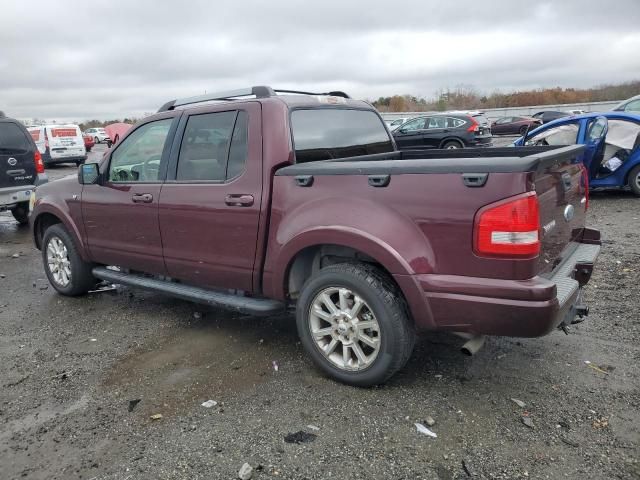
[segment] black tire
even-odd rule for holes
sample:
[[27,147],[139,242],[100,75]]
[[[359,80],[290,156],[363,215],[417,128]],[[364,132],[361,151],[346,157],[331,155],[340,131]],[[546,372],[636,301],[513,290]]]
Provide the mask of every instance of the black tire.
[[[45,231],[42,242],[42,254],[44,269],[48,279],[51,284],[58,293],[67,296],[75,296],[82,295],[90,290],[96,285],[97,281],[91,274],[93,264],[84,261],[78,252],[78,249],[70,234],[62,224],[54,224]],[[47,259],[47,251],[50,243],[54,238],[60,240],[66,248],[71,274],[68,284],[62,285],[56,281],[50,269]]]
[[640,196],[640,164],[630,171],[628,178],[628,184],[631,190],[636,196]]
[[460,142],[456,140],[447,140],[449,141],[444,142],[441,148],[444,149],[453,149],[464,148],[464,145]]
[[528,131],[528,127],[526,126],[522,126],[521,128],[520,126],[519,132],[520,136],[524,136],[527,132]]
[[[343,383],[360,387],[367,387],[383,383],[404,366],[412,353],[416,338],[415,331],[402,294],[396,285],[384,272],[370,265],[357,263],[341,263],[325,267],[307,281],[303,287],[297,304],[296,321],[301,342],[315,364],[328,375]],[[311,309],[315,298],[324,290],[331,287],[346,288],[362,298],[378,323],[380,348],[372,363],[364,369],[357,371],[351,371],[337,367],[322,353],[311,332]]]
[[29,221],[29,202],[21,202],[11,209],[12,214],[15,220],[21,225],[27,225]]
[[95,137],[94,138],[94,142],[97,144],[101,143],[100,142],[99,138],[97,136]]

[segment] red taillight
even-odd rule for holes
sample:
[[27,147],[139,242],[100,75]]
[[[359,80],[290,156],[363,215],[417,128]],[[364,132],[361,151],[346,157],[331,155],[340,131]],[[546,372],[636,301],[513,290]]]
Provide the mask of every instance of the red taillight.
[[39,175],[45,172],[45,169],[42,157],[39,151],[38,152],[37,148],[34,154],[34,161],[36,169],[36,171]]
[[529,258],[537,256],[540,251],[540,225],[538,200],[535,192],[529,192],[483,207],[476,215],[474,230],[474,251],[478,256],[499,257],[525,257]]
[[36,153],[33,154],[33,163],[35,163],[36,167],[36,172],[39,173],[44,173],[44,163],[42,160],[42,156],[38,150],[39,149],[36,149]]
[[589,172],[587,168],[582,164],[581,163],[582,173],[584,192],[584,197],[585,211],[588,210],[589,202]]
[[478,122],[472,117],[470,116],[468,117],[471,122],[471,126],[466,130],[469,132],[478,132],[479,130],[479,126]]

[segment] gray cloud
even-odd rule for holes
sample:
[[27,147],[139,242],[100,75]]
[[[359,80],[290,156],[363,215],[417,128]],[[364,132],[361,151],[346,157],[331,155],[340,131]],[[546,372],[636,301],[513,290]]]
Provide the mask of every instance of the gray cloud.
[[336,1],[311,2],[284,0],[274,2],[185,0],[176,2],[110,0],[99,4],[76,1],[57,2],[35,0],[3,3],[0,24],[0,109],[19,118],[35,117],[61,120],[139,116],[174,97],[257,84],[316,90],[343,89],[362,99],[398,93],[432,96],[437,89],[464,84],[486,91],[552,86],[588,86],[640,78],[640,32],[637,28],[640,6],[637,0],[608,2],[580,0],[550,1],[509,0],[499,1]]

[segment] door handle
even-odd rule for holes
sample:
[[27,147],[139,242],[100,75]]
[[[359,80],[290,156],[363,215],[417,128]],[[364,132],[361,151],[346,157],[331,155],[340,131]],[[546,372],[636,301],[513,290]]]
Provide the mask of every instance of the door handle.
[[148,193],[144,193],[146,194],[134,194],[132,197],[132,201],[135,203],[151,203],[153,200],[153,195]]
[[234,206],[247,207],[254,205],[254,196],[247,194],[230,194],[225,197],[225,201],[226,205],[230,206]]

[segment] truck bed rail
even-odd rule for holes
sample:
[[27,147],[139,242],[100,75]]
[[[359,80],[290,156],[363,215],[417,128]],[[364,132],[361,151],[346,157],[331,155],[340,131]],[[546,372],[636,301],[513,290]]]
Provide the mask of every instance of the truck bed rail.
[[579,156],[585,148],[581,144],[563,147],[547,146],[514,148],[442,150],[420,151],[402,151],[318,161],[296,164],[284,167],[276,171],[276,176],[319,175],[382,175],[405,174],[450,173],[495,173],[534,172],[562,162],[570,162],[579,163]]

